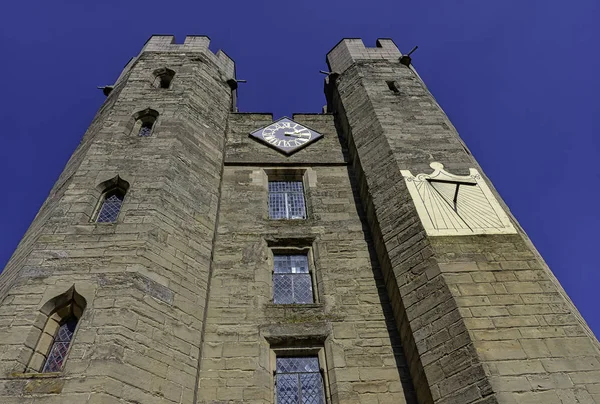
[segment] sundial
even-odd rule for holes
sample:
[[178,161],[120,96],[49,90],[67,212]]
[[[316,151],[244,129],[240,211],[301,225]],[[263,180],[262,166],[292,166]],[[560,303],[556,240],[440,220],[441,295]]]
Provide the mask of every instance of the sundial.
[[435,162],[429,165],[434,171],[430,174],[420,174],[413,176],[409,170],[400,170],[403,176],[420,218],[429,236],[486,234],[501,234],[516,233],[515,228],[478,171],[474,168],[470,168],[470,174],[466,176],[455,175],[444,170],[443,164]]

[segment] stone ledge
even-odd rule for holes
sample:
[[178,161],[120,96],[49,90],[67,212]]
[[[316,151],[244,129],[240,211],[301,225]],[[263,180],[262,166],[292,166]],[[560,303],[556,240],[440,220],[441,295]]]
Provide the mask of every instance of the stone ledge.
[[281,309],[279,310],[287,309],[291,309],[287,311],[294,311],[297,309],[303,310],[304,309],[324,309],[324,303],[309,303],[311,304],[306,303],[286,304],[281,304],[269,303],[265,305],[265,309]]
[[327,338],[331,335],[332,331],[330,322],[320,321],[312,322],[285,324],[268,324],[259,327],[260,333],[267,341],[272,346],[277,346],[281,347],[290,346],[299,346],[322,345]]
[[27,396],[27,395],[50,394],[58,394],[62,392],[65,382],[63,372],[50,372],[46,373],[32,372],[13,372],[8,377],[0,378],[0,380],[7,381],[12,381],[12,385],[10,391],[19,395]]
[[325,313],[325,306],[323,303],[301,304],[281,304],[267,303],[264,307],[264,318],[268,324],[275,323],[291,324],[308,323],[318,321],[328,321],[335,320],[335,318]]
[[12,372],[6,379],[47,379],[56,378],[64,376],[64,372],[49,372],[45,373],[35,372]]

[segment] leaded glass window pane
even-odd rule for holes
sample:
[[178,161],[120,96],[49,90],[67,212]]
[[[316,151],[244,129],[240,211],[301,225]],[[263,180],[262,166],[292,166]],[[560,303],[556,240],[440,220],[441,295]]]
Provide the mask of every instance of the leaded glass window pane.
[[143,123],[138,134],[141,137],[146,137],[151,136],[152,128],[153,124],[151,123]]
[[45,363],[42,372],[57,372],[61,370],[63,366],[73,335],[77,322],[77,318],[72,317],[59,327],[56,334],[52,345]]
[[312,281],[308,265],[308,257],[305,255],[274,255],[273,291],[274,293],[273,299],[275,304],[314,303],[313,296]]
[[318,357],[280,357],[276,359],[276,386],[277,404],[325,404],[323,382],[319,367]]
[[110,223],[115,222],[117,218],[121,208],[124,197],[124,195],[117,191],[107,193],[101,207],[96,221],[100,223]]
[[301,181],[269,181],[269,217],[272,219],[306,219],[306,212],[303,185]]

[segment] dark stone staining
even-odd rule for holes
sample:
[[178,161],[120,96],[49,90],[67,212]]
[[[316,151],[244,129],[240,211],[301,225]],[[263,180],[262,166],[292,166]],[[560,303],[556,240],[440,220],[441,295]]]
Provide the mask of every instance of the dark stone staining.
[[57,378],[53,379],[38,379],[29,381],[23,388],[23,394],[26,395],[51,394],[60,394],[62,391],[65,384],[65,380],[61,378]]
[[135,288],[165,303],[169,304],[173,304],[174,293],[171,289],[156,282],[143,275],[136,273],[126,273],[124,274],[113,274],[109,276],[101,275],[98,278],[98,282],[101,287],[108,288]]

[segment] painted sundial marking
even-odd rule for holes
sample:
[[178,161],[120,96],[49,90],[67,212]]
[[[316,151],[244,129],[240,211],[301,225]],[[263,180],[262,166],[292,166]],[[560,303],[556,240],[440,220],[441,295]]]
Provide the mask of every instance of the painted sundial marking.
[[434,162],[429,165],[435,170],[430,174],[420,174],[413,176],[409,170],[400,170],[403,176],[420,218],[428,235],[437,236],[483,234],[514,234],[516,231],[510,220],[481,176],[475,168],[470,168],[470,173],[466,176],[452,174],[444,169],[443,163]]

